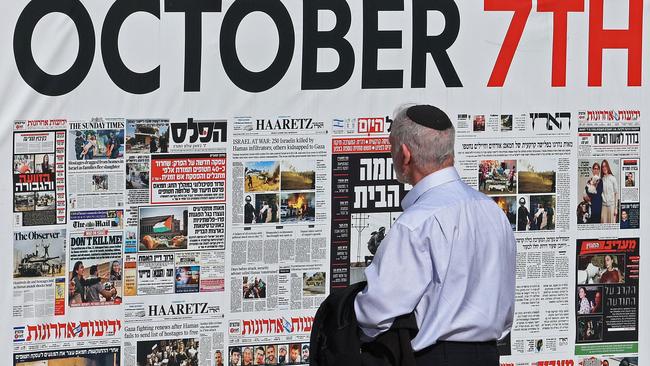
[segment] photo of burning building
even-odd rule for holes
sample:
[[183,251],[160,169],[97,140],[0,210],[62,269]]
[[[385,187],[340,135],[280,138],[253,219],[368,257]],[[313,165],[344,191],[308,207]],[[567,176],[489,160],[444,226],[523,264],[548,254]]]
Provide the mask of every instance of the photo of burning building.
[[281,196],[280,217],[280,221],[285,223],[311,221],[315,221],[315,196],[314,192],[301,192],[297,193],[282,193]]

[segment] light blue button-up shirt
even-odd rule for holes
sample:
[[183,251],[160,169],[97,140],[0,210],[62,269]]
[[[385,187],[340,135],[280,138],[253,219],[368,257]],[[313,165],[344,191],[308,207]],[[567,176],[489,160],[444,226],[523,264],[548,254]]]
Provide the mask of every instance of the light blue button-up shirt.
[[389,329],[395,317],[415,311],[419,332],[412,342],[413,349],[418,351],[439,341],[481,342],[498,339],[506,335],[512,325],[514,305],[516,244],[509,220],[493,200],[465,184],[452,166],[430,174],[417,183],[402,201],[403,212],[395,222],[382,242],[371,264],[365,272],[369,285],[354,299],[357,319],[364,334],[371,339]]

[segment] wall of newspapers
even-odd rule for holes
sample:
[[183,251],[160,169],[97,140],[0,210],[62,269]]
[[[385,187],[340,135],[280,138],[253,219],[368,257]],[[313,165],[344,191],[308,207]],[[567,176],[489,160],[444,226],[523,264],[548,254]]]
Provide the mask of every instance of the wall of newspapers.
[[1,291],[3,341],[0,364],[27,366],[224,366],[309,364],[309,337],[316,309],[331,292],[363,280],[365,269],[401,211],[400,201],[412,187],[398,182],[392,166],[388,133],[394,108],[406,102],[431,103],[447,111],[456,128],[456,167],[465,182],[494,199],[509,219],[517,241],[516,302],[513,331],[499,343],[502,366],[636,366],[650,362],[650,320],[643,310],[650,302],[647,271],[641,260],[648,237],[648,190],[642,188],[648,151],[649,50],[650,6],[644,0],[486,0],[480,1],[352,0],[154,0],[93,2],[86,0],[22,0],[1,3],[0,105],[4,234],[9,247],[0,259],[6,279]]

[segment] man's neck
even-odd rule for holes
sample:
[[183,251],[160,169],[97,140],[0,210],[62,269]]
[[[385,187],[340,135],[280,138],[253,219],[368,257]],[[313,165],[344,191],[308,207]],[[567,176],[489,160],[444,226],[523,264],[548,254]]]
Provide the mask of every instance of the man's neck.
[[446,168],[453,166],[453,163],[449,164],[450,163],[447,163],[440,165],[431,170],[414,169],[410,177],[409,185],[410,184],[415,187],[416,184],[427,176],[434,173]]

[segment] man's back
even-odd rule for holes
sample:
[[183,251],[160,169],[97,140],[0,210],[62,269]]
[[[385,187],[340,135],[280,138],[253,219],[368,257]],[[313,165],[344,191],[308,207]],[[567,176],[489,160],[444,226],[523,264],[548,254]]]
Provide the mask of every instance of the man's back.
[[500,208],[491,199],[462,182],[454,168],[445,168],[426,177],[416,185],[403,201],[404,212],[393,225],[383,241],[372,264],[365,270],[369,285],[356,299],[355,308],[358,320],[366,335],[373,337],[389,328],[394,317],[415,311],[420,331],[411,343],[416,351],[442,340],[448,341],[479,342],[499,339],[512,323],[514,300],[514,280],[516,245],[510,224]]

